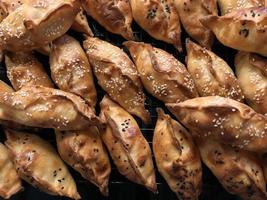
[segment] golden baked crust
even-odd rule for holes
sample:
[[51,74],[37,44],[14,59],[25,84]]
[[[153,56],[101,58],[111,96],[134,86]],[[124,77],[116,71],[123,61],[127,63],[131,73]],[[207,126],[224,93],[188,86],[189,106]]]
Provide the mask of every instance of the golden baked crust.
[[201,97],[193,99],[177,104],[165,104],[168,108],[190,131],[193,134],[197,137],[203,138],[207,137],[228,145],[236,146],[243,149],[256,152],[267,152],[267,117],[258,113],[257,113],[248,106],[244,104],[234,100],[217,96],[211,96],[209,97]]
[[84,33],[88,35],[89,36],[93,37],[94,35],[90,27],[89,26],[87,18],[84,12],[85,12],[83,8],[81,7],[80,6],[80,10],[79,12],[76,16],[74,22],[71,27],[74,30],[78,32]]
[[86,130],[82,131],[70,132],[62,132],[56,131],[56,137],[58,150],[61,157],[65,162],[71,166],[77,171],[86,179],[93,183],[99,188],[103,195],[108,195],[108,184],[111,168],[109,160],[108,155],[104,147],[97,128],[92,126]]
[[210,15],[200,19],[203,25],[213,31],[219,41],[226,46],[239,50],[243,51],[259,53],[259,54],[267,56],[267,21],[267,15],[266,8],[250,8],[238,10],[232,12],[228,14],[221,17],[214,15]]
[[0,155],[1,153],[0,160],[0,178],[1,176],[0,183],[0,197],[5,198],[3,199],[8,199],[13,195],[19,191],[23,189],[21,181],[16,171],[16,169],[13,163],[10,155],[7,148],[1,143],[0,144]]
[[21,52],[17,53],[7,52],[5,54],[5,62],[7,71],[7,75],[12,85],[15,90],[18,90],[25,86],[34,85],[38,85],[46,87],[53,87],[53,84],[46,72],[42,64],[37,60],[32,52]]
[[137,123],[131,115],[123,109],[117,104],[105,96],[100,104],[101,110],[101,118],[106,120],[107,126],[101,130],[101,136],[108,149],[111,156],[119,172],[130,180],[136,183],[146,186],[150,191],[156,192],[157,188],[155,180],[155,172],[152,159],[151,151],[148,143],[143,136],[139,128]]
[[154,47],[149,44],[138,42],[128,41],[123,43],[128,49],[140,75],[141,80],[146,90],[155,97],[162,101],[166,103],[174,103],[183,101],[188,99],[193,98],[198,96],[194,83],[190,75],[187,71],[184,65],[180,62],[173,56],[165,51]]
[[133,16],[134,20],[151,36],[156,39],[172,44],[180,51],[182,50],[181,43],[181,31],[178,13],[175,8],[172,0],[163,0],[165,1],[157,0],[130,0]]
[[216,15],[218,14],[217,7],[217,1],[215,0],[193,0],[195,1],[189,0],[174,0],[174,3],[180,17],[181,21],[182,24],[188,34],[202,46],[209,48],[211,48],[212,45],[214,40],[214,36],[212,32],[210,30],[203,26],[199,20],[201,18],[208,15]]
[[50,63],[51,75],[53,80],[60,89],[69,92],[73,93],[80,96],[84,98],[90,106],[95,107],[97,99],[97,95],[93,79],[92,71],[87,57],[84,51],[77,40],[72,37],[67,35],[64,35],[52,42],[52,46],[50,56]]
[[187,68],[193,79],[195,83],[197,89],[200,96],[216,96],[216,95],[230,98],[242,102],[244,99],[244,97],[236,77],[235,77],[234,73],[230,67],[225,61],[215,54],[207,49],[203,48],[189,40],[188,39],[186,43],[187,55],[186,61],[187,65]]
[[153,150],[158,170],[165,179],[172,190],[176,194],[178,199],[197,200],[200,193],[201,192],[202,172],[200,156],[197,148],[194,143],[192,137],[183,126],[174,120],[168,115],[166,115],[162,109],[157,109],[158,114],[158,118],[154,132],[153,141]]
[[200,151],[202,160],[212,172],[218,179],[222,185],[228,192],[239,196],[245,200],[264,200],[267,198],[266,191],[266,183],[264,179],[263,171],[255,155],[249,152],[235,149],[226,145],[223,145],[215,141],[209,140],[198,140],[198,144]]
[[128,40],[134,39],[132,30],[131,26],[133,18],[132,15],[131,6],[130,8],[129,0],[97,0],[99,1],[91,0],[84,0],[82,1],[83,7],[87,13],[89,15],[93,18],[101,25],[110,32],[121,35],[123,37]]
[[98,80],[99,85],[106,91],[111,98],[122,106],[126,110],[130,113],[137,116],[147,123],[150,121],[150,114],[145,108],[144,104],[145,100],[145,96],[143,92],[141,81],[139,75],[135,66],[126,54],[119,48],[109,43],[104,41],[97,38],[89,38],[84,41],[83,45],[86,51],[89,61]]
[[16,123],[27,126],[39,127],[46,128],[53,128],[61,130],[79,130],[88,128],[89,125],[98,125],[102,123],[94,113],[93,109],[86,104],[81,98],[73,94],[50,88],[43,87],[39,86],[25,86],[20,90],[16,92],[0,92],[0,107],[1,109],[0,120]]
[[257,7],[264,7],[265,5],[265,4],[264,0],[218,0],[219,7],[221,12],[221,15],[224,15],[229,13],[235,10],[246,8]]
[[0,25],[0,48],[3,49],[13,51],[22,51],[34,49],[45,45],[62,35],[69,29],[73,22],[75,17],[79,10],[79,2],[75,0],[26,0],[24,4],[12,12],[4,19]]
[[77,191],[76,185],[72,177],[67,168],[56,152],[50,144],[36,135],[21,132],[17,132],[10,130],[6,130],[7,141],[5,143],[14,159],[14,163],[17,169],[18,173],[21,178],[29,183],[34,186],[50,194],[55,195],[66,196],[75,199],[80,199],[80,196]]
[[236,55],[235,62],[236,74],[241,87],[246,99],[246,102],[256,111],[262,114],[267,114],[267,60],[252,53],[240,52]]

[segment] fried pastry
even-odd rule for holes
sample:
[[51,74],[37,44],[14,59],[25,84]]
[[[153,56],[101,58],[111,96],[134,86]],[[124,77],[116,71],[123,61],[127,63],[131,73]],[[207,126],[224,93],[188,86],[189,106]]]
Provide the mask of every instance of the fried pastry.
[[267,117],[256,112],[248,106],[235,100],[217,96],[211,96],[209,97],[201,97],[188,100],[178,104],[171,103],[166,105],[169,109],[190,131],[193,134],[197,137],[203,138],[207,137],[218,141],[222,143],[238,147],[246,150],[261,153],[267,152]]
[[234,73],[227,63],[222,59],[218,56],[212,52],[194,43],[187,39],[186,45],[187,53],[186,64],[187,62],[187,68],[193,79],[195,83],[197,89],[200,96],[216,96],[216,95],[225,97],[237,100],[242,102],[244,98],[240,87],[236,77],[235,77]]
[[0,183],[0,197],[5,198],[3,199],[8,199],[13,195],[22,189],[21,181],[16,171],[16,169],[9,154],[8,150],[1,142],[0,145],[0,155],[1,153],[0,160],[0,178],[1,176]]
[[172,0],[130,0],[131,7],[134,20],[151,36],[157,40],[161,40],[170,44],[172,44],[180,51],[182,51],[181,42],[181,31],[178,13],[175,8]]
[[0,24],[0,49],[8,50],[13,51],[22,51],[34,49],[45,45],[62,35],[69,29],[73,22],[75,17],[79,10],[79,2],[75,0],[27,0],[23,5],[19,7],[8,15]]
[[125,176],[130,180],[136,183],[146,186],[150,191],[156,192],[157,188],[155,180],[155,172],[153,164],[151,155],[151,151],[149,145],[143,136],[136,122],[132,116],[117,104],[105,96],[100,104],[101,110],[101,117],[106,121],[107,125],[104,129],[101,130],[101,136],[108,149],[111,156],[117,168],[121,174]]
[[267,15],[266,8],[263,7],[259,8],[250,8],[238,10],[232,12],[226,15],[221,17],[214,15],[210,15],[200,19],[203,25],[213,31],[219,41],[226,46],[239,50],[248,52],[252,52],[267,56],[267,29],[266,25],[267,21]]
[[20,132],[16,132],[11,130],[7,130],[6,133],[7,139],[6,144],[9,150],[14,158],[14,163],[17,169],[18,173],[21,178],[29,183],[34,186],[49,194],[54,195],[66,196],[75,199],[80,199],[80,195],[77,191],[76,185],[72,177],[67,168],[56,152],[51,145],[41,138],[36,135]]
[[94,84],[92,71],[90,67],[88,59],[84,51],[77,40],[72,37],[67,35],[63,35],[63,36],[53,41],[50,56],[50,64],[51,74],[52,78],[59,88],[62,90],[73,93],[82,97],[93,107],[96,105],[97,97],[96,89]]
[[172,119],[169,115],[166,115],[162,109],[157,109],[158,114],[158,118],[154,132],[153,141],[153,150],[156,162],[158,169],[161,174],[165,179],[172,190],[177,196],[179,200],[188,199],[197,200],[201,190],[202,172],[200,156],[197,148],[195,145],[191,136],[183,126],[176,121]]
[[3,121],[17,123],[22,125],[29,126],[47,128],[53,128],[61,130],[80,130],[88,128],[88,126],[93,125],[100,125],[101,123],[100,119],[94,114],[94,110],[90,107],[79,97],[73,94],[50,88],[39,86],[25,86],[20,90],[16,92],[0,92],[0,110],[1,108],[0,120]]
[[219,7],[221,12],[221,15],[224,15],[232,12],[233,11],[240,9],[246,8],[259,7],[265,6],[265,4],[264,0],[218,0]]
[[123,37],[128,40],[134,39],[132,30],[131,26],[133,18],[132,15],[131,8],[128,0],[123,1],[113,0],[100,0],[96,1],[94,0],[84,0],[83,2],[82,0],[83,7],[87,13],[89,15],[93,18],[101,25],[110,32],[120,35]]
[[75,132],[61,132],[57,131],[56,133],[57,145],[59,153],[62,159],[68,164],[81,174],[84,178],[88,180],[97,186],[104,195],[108,195],[108,182],[111,169],[109,160],[108,155],[103,145],[97,128],[92,126],[87,129],[87,130]]
[[214,36],[212,32],[210,30],[203,26],[199,20],[201,18],[208,15],[216,15],[218,11],[217,10],[217,1],[215,0],[193,0],[195,1],[189,0],[174,0],[174,3],[180,17],[181,21],[182,24],[188,34],[202,46],[209,48],[211,48],[212,45],[214,40]]
[[149,44],[138,42],[128,41],[123,44],[128,48],[138,70],[141,80],[146,90],[155,97],[162,101],[166,103],[174,103],[183,101],[188,99],[193,98],[198,96],[193,80],[183,64],[176,59],[170,54],[160,49],[153,47]]
[[122,106],[126,110],[130,113],[137,116],[147,123],[150,121],[150,114],[145,108],[144,104],[145,100],[145,95],[144,95],[140,78],[136,68],[132,62],[127,55],[119,48],[97,38],[89,38],[84,41],[83,45],[86,51],[89,61],[98,80],[99,85],[106,91],[111,98]]
[[30,85],[40,85],[46,87],[53,87],[53,83],[52,82],[46,73],[44,68],[42,64],[35,58],[33,53],[31,52],[21,52],[17,53],[7,52],[5,55],[5,62],[7,71],[7,75],[12,85],[15,90],[18,90],[25,86]]
[[84,12],[85,12],[83,8],[81,7],[80,6],[80,10],[79,12],[76,16],[74,22],[71,27],[74,30],[78,32],[84,33],[88,35],[89,36],[93,37],[94,35],[90,27],[89,26],[87,18]]
[[236,149],[226,145],[223,145],[215,141],[205,140],[199,140],[198,143],[201,154],[202,160],[217,178],[225,189],[230,193],[240,196],[243,200],[264,200],[267,198],[266,191],[266,183],[264,179],[263,171],[258,161],[253,154],[249,152]]
[[256,111],[262,114],[267,115],[267,60],[253,53],[239,52],[236,56],[235,61],[236,73],[241,87],[246,99],[246,102]]

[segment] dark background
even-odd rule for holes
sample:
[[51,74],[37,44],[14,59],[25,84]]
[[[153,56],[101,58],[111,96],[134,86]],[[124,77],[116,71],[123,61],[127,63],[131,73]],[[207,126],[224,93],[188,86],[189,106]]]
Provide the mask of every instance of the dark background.
[[[157,178],[158,194],[154,194],[143,187],[129,181],[118,173],[118,172],[112,162],[112,171],[110,179],[109,189],[110,193],[109,197],[103,197],[100,193],[97,188],[84,179],[76,172],[70,168],[69,169],[77,183],[77,187],[82,199],[99,200],[140,200],[138,199],[147,200],[173,200],[177,199],[173,192],[169,188],[157,171]],[[202,193],[199,199],[202,200],[238,200],[239,198],[229,194],[224,190],[220,184],[208,169],[203,164],[203,184]],[[175,48],[163,42],[157,41],[152,38],[139,27],[135,24],[133,24],[134,33],[138,41],[142,41],[150,43],[154,46],[165,50],[174,55],[181,62],[185,63],[185,54],[186,54],[184,45],[185,39],[188,37],[183,29],[182,39],[184,52],[182,53],[177,52]],[[137,120],[144,135],[151,145],[153,135],[153,131],[157,117],[156,114],[156,107],[160,107],[164,108],[166,112],[170,114],[161,102],[146,93],[147,98],[146,105],[150,112],[152,117],[152,124],[148,125],[144,125],[138,118]],[[37,189],[24,182],[23,183],[25,190],[15,195],[10,199],[15,200],[33,200],[37,199],[42,200],[65,200],[69,198],[56,196],[52,196],[40,191]],[[89,18],[90,26],[96,36],[124,49],[128,53],[126,49],[122,47],[123,38],[107,32],[104,28],[97,24],[93,19]],[[215,53],[221,57],[232,67],[236,51],[223,46],[216,41],[212,49]],[[38,135],[48,140],[56,149],[54,131],[47,129],[38,132]],[[6,76],[6,71],[4,65],[0,63],[0,79],[8,83],[9,82]],[[48,73],[49,73],[48,57],[43,56],[39,54],[36,54],[39,59],[44,65]],[[77,33],[70,31],[69,34],[73,36],[81,42],[84,38],[82,34]],[[96,82],[96,86],[98,91],[98,101],[102,99],[104,93]],[[0,129],[0,141],[4,143],[5,139],[3,131]]]

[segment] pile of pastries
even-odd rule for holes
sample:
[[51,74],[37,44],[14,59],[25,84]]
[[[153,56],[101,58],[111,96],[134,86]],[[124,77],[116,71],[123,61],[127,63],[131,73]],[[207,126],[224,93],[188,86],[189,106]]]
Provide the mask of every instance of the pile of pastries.
[[[68,169],[67,164],[82,175],[82,177],[98,187],[103,195],[108,195],[109,177],[111,172],[110,157],[120,173],[131,181],[144,186],[149,190],[156,193],[157,189],[155,174],[156,167],[179,200],[197,200],[201,193],[202,181],[202,161],[211,171],[229,193],[240,196],[243,200],[267,200],[267,59],[267,19],[267,9],[263,0],[195,0],[15,0],[0,0],[0,58],[5,64],[7,75],[11,84],[0,81],[0,123],[6,135],[6,141],[0,144],[0,196],[7,199],[23,189],[22,180],[49,194],[69,197],[73,199],[80,199],[75,182]],[[151,123],[150,113],[145,107],[145,91],[164,103],[167,109],[157,108],[158,117],[154,131],[152,149],[144,137],[134,117],[138,117],[146,124]],[[153,38],[174,45],[178,52],[185,51],[187,55],[184,64],[169,53],[153,46],[145,41],[137,41],[131,27],[133,20]],[[122,44],[128,49],[129,54],[110,43],[94,36],[89,26],[86,14],[90,16],[112,34],[121,35],[126,41]],[[230,66],[211,50],[215,38],[224,45],[237,50],[234,66]],[[37,134],[44,128],[54,129],[56,138],[57,150]],[[44,65],[35,57],[36,51],[48,57],[51,74],[47,74]],[[66,32],[70,29],[84,34],[83,44]],[[103,99],[98,99],[94,79],[106,93]],[[185,42],[186,46],[183,50],[181,38],[181,25],[190,37]],[[96,113],[96,106],[100,106],[100,113]],[[152,150],[156,163],[152,161]]]

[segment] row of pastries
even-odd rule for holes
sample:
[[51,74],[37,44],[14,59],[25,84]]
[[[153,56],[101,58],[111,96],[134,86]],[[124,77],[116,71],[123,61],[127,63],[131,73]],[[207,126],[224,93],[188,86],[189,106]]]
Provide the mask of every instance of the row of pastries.
[[[10,86],[0,81],[0,122],[8,139],[0,147],[1,154],[0,161],[0,197],[8,198],[23,189],[21,179],[49,194],[69,197],[75,199],[80,199],[75,182],[66,165],[77,171],[87,180],[98,187],[103,195],[108,195],[108,185],[111,168],[108,153],[119,172],[129,180],[142,185],[153,192],[157,192],[155,172],[156,167],[178,199],[197,199],[201,193],[202,181],[202,168],[201,161],[209,168],[228,192],[239,196],[243,199],[258,200],[267,199],[266,187],[267,177],[266,153],[267,149],[267,59],[262,56],[267,56],[267,49],[265,41],[267,13],[264,1],[256,0],[206,0],[145,0],[114,1],[98,0],[0,0],[0,54],[3,55]],[[173,45],[181,52],[181,23],[188,34],[196,42],[186,39],[186,66],[169,53],[148,43],[135,41],[131,26],[133,19],[152,37]],[[151,123],[150,113],[145,107],[145,90],[163,103],[176,119],[159,108],[157,110],[158,116],[153,135],[152,149],[142,134],[134,115],[147,124]],[[84,11],[110,32],[121,35],[127,40],[123,44],[128,50],[130,55],[107,41],[94,37]],[[224,45],[239,50],[235,57],[235,73],[226,62],[211,50],[215,37]],[[37,135],[41,128],[51,128],[55,130],[57,151],[46,141]],[[93,75],[106,94],[99,104],[100,114],[96,115],[97,95]],[[49,56],[50,76],[43,65],[35,56],[34,50]],[[71,28],[86,35],[82,45],[73,37],[65,33]],[[217,2],[222,15],[218,17]],[[152,161],[152,150],[156,163]]]

